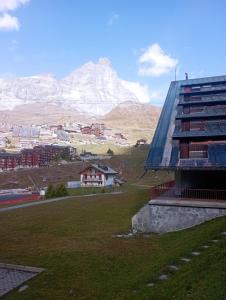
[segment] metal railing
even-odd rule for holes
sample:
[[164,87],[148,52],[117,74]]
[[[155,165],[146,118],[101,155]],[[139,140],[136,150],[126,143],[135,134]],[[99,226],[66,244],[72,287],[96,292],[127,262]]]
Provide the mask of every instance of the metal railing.
[[225,101],[226,99],[226,94],[216,94],[212,95],[207,95],[189,96],[181,96],[179,103],[184,103],[201,102],[210,102],[221,101]]
[[202,87],[202,86],[198,89],[197,87],[197,89],[185,87],[184,88],[181,92],[181,94],[189,94],[196,93],[209,92],[222,91],[226,90],[226,85],[224,84],[220,85],[219,85],[208,87]]
[[150,191],[149,195],[151,199],[156,198],[160,196],[165,192],[171,189],[175,186],[175,181],[171,181],[164,183],[151,188]]
[[183,112],[178,112],[176,116],[176,118],[182,118],[184,119],[194,117],[200,117],[217,116],[225,116],[226,114],[226,108],[224,107],[207,107],[209,108],[204,107],[202,108],[199,109],[201,110],[194,111],[196,110],[192,111],[192,109],[189,113]]
[[185,188],[183,189],[177,188],[173,185],[176,183],[173,181],[167,183],[153,187],[150,190],[150,198],[153,199],[158,199],[161,195],[161,199],[165,198],[170,199],[170,198],[177,199],[191,199],[196,200],[200,199],[209,200],[226,200],[226,190],[204,189]]

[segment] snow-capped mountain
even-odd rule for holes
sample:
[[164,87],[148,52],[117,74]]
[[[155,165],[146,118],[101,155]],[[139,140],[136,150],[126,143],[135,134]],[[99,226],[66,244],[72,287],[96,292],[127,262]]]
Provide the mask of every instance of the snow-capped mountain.
[[68,109],[75,109],[82,112],[97,115],[103,115],[109,112],[119,104],[126,101],[139,102],[138,98],[130,87],[131,83],[126,86],[125,81],[120,79],[115,71],[111,66],[111,62],[106,58],[100,58],[97,63],[89,62],[74,71],[63,79],[61,80],[57,80],[51,75],[45,75],[26,77],[22,77],[11,79],[0,79],[0,110],[11,109],[19,105],[38,103],[56,105]]

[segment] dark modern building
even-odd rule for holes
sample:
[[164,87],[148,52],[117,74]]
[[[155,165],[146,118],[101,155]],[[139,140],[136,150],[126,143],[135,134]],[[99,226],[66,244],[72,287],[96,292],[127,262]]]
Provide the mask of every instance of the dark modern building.
[[182,191],[185,189],[226,190],[226,76],[218,76],[214,77],[202,78],[176,81],[171,82],[162,112],[156,130],[145,165],[146,170],[171,170],[175,171],[175,181],[176,187]]

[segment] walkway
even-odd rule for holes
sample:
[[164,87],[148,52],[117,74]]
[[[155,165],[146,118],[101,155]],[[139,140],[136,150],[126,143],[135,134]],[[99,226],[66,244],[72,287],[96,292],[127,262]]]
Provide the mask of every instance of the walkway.
[[65,200],[72,200],[75,198],[79,198],[97,196],[102,195],[100,196],[109,195],[115,195],[122,194],[122,192],[112,192],[110,193],[103,193],[91,194],[74,196],[70,196],[55,198],[47,200],[43,200],[30,203],[28,203],[17,205],[12,206],[3,208],[0,209],[0,212],[15,210],[19,208],[23,208],[40,205],[55,202]]

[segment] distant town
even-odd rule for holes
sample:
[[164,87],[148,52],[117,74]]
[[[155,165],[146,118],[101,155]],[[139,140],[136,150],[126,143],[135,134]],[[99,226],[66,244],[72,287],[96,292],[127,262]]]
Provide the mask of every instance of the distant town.
[[[84,151],[78,151],[75,145],[100,144],[110,143],[122,147],[126,147],[143,145],[147,143],[147,139],[138,139],[135,145],[130,144],[122,132],[114,132],[111,128],[107,128],[104,123],[81,124],[77,123],[70,123],[49,125],[45,124],[25,126],[13,125],[2,123],[0,125],[0,171],[16,170],[22,168],[44,167],[49,165],[51,161],[67,160],[65,161],[97,159],[99,158],[95,153]],[[105,154],[111,155],[111,149],[110,152]]]
[[20,151],[21,149],[28,148],[30,149],[36,146],[47,144],[52,144],[54,143],[63,145],[84,144],[90,143],[97,144],[102,144],[108,141],[110,141],[117,145],[122,146],[131,146],[128,142],[126,137],[120,132],[115,132],[110,128],[108,128],[103,124],[96,123],[88,124],[73,123],[57,124],[50,125],[46,124],[21,125],[15,125],[4,123],[0,123],[0,148],[7,148],[13,151]]

